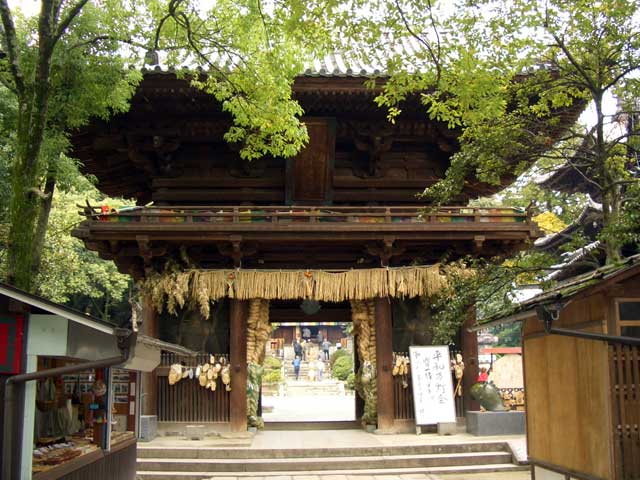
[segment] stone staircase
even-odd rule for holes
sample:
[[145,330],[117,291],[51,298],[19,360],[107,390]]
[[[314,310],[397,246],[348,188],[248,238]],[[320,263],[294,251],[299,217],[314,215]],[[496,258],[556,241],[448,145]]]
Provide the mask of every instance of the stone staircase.
[[289,380],[284,391],[287,396],[297,396],[320,395],[345,395],[344,383],[336,380],[323,380],[322,382],[316,381],[314,382]]
[[306,449],[275,449],[219,448],[156,447],[142,444],[138,444],[137,480],[194,480],[215,479],[223,477],[262,478],[273,476],[308,475],[337,475],[352,476],[377,474],[392,475],[403,475],[420,474],[513,472],[530,468],[514,463],[513,455],[506,442],[481,442],[443,445],[425,445]]
[[[285,375],[286,379],[291,380],[295,379],[295,374],[290,360],[285,360]],[[308,372],[309,368],[309,361],[301,361],[299,379],[307,379]],[[330,376],[330,364],[328,361],[324,361],[324,377],[329,378]]]

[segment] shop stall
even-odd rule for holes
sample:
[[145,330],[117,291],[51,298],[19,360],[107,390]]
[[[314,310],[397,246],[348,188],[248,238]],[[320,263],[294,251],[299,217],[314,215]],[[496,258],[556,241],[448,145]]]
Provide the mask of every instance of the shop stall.
[[2,413],[2,480],[46,480],[63,479],[122,480],[135,478],[136,448],[139,415],[140,371],[151,372],[160,362],[160,352],[164,349],[189,356],[190,351],[138,334],[136,326],[122,328],[0,283],[0,344],[6,347],[6,360],[0,367],[0,382],[4,399]]

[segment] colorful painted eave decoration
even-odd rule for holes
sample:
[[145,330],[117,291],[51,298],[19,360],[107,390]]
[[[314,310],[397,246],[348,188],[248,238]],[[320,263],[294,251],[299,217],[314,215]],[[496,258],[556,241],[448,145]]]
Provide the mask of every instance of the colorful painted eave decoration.
[[10,316],[4,315],[0,317],[0,374],[17,374],[22,372],[22,359],[24,335],[24,317],[21,315]]

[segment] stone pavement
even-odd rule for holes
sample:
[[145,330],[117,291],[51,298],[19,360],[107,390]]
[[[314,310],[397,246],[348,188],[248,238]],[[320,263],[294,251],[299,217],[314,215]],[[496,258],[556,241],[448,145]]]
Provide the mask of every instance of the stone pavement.
[[317,395],[275,396],[263,396],[262,400],[263,410],[263,417],[266,422],[319,421],[348,421],[355,420],[355,395]]
[[[305,475],[283,476],[261,476],[259,480],[530,480],[532,475],[527,471],[525,472],[491,473],[473,474],[465,474],[461,475],[457,474],[435,475],[414,474],[406,475]],[[215,480],[246,480],[246,477],[240,478],[233,476],[227,477],[215,477]]]
[[251,444],[250,449],[277,449],[306,448],[314,449],[330,447],[367,447],[417,445],[429,445],[463,443],[495,442],[505,441],[520,444],[524,450],[524,435],[478,437],[467,433],[441,436],[434,434],[427,434],[417,435],[413,433],[384,435],[367,433],[366,431],[353,429],[355,430],[314,430],[260,431],[256,433]]

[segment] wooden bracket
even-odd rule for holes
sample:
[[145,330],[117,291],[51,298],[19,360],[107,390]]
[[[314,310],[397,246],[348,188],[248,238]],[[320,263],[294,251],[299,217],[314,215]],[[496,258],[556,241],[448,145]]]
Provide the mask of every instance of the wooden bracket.
[[474,251],[478,252],[483,249],[482,248],[485,240],[485,236],[474,236],[473,243],[474,241],[474,248],[473,246]]
[[402,246],[395,245],[395,238],[391,237],[385,236],[382,242],[378,242],[378,244],[368,244],[365,246],[368,254],[375,257],[379,257],[381,261],[381,266],[385,267],[390,265],[389,264],[391,257],[399,255],[405,252],[406,248]]
[[364,169],[353,173],[357,176],[374,177],[382,176],[383,172],[380,171],[380,162],[382,155],[386,152],[390,151],[394,141],[394,132],[393,128],[387,127],[356,126],[352,124],[354,142],[357,150],[365,154],[367,164]]
[[147,236],[136,236],[136,240],[138,245],[140,256],[143,260],[143,262],[145,269],[150,268],[153,255],[150,244],[149,237]]
[[218,251],[224,256],[230,257],[233,261],[235,268],[240,268],[242,265],[242,260],[244,257],[254,255],[257,251],[257,247],[243,243],[241,236],[235,235],[231,235],[228,244],[217,244]]

